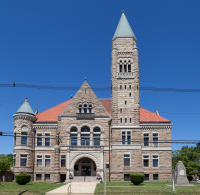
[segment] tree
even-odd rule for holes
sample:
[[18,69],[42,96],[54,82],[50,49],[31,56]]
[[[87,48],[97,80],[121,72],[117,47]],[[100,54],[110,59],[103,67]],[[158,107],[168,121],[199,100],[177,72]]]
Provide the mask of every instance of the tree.
[[200,158],[200,151],[198,147],[193,147],[183,146],[181,150],[176,150],[172,152],[172,166],[174,169],[178,161],[182,161],[186,169],[187,175],[193,175],[198,174],[200,170],[200,166],[199,162]]
[[199,141],[196,145],[196,146],[200,151],[200,143]]
[[[3,174],[7,171],[11,169],[10,168],[12,167],[13,162],[13,158],[12,154],[7,154],[9,155],[0,155],[0,172],[2,175],[3,178]],[[1,182],[2,180],[2,178],[0,178]]]

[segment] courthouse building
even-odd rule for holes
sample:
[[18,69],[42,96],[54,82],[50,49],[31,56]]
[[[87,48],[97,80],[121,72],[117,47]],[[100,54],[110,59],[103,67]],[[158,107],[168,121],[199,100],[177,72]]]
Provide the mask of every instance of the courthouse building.
[[139,88],[139,73],[137,40],[132,30],[124,13],[123,12],[113,38],[111,50],[112,54],[111,69],[111,99],[99,99],[91,88],[86,79],[74,97],[58,105],[39,113],[33,111],[27,99],[13,116],[14,120],[14,165],[13,170],[15,174],[27,173],[32,174],[34,180],[50,180],[56,182],[62,182],[69,179],[70,174],[74,177],[73,181],[82,181],[83,177],[86,181],[91,181],[96,180],[97,173],[104,177],[104,166],[106,163],[107,178],[113,181],[125,181],[129,179],[129,174],[145,174],[145,181],[168,181],[171,179],[172,161],[172,152],[171,143],[166,140],[171,140],[171,129],[172,125],[171,121],[159,116],[158,112],[152,112],[140,107]]

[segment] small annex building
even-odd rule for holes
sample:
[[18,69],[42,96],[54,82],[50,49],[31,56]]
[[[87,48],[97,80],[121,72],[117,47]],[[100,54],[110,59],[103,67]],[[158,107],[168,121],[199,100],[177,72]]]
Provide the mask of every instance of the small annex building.
[[63,182],[69,179],[70,174],[74,177],[74,181],[78,181],[85,177],[86,181],[91,181],[96,180],[96,175],[100,174],[103,178],[105,162],[107,169],[107,178],[113,181],[125,181],[129,179],[129,174],[145,174],[145,181],[167,181],[171,180],[172,161],[172,152],[171,143],[165,141],[171,139],[171,131],[172,125],[171,121],[159,116],[158,112],[154,113],[140,107],[139,94],[139,73],[137,40],[123,11],[113,38],[111,49],[112,54],[111,69],[111,99],[99,99],[91,88],[86,79],[74,97],[58,105],[39,113],[33,111],[27,99],[13,116],[14,120],[14,164],[13,171],[15,174],[26,173],[33,175],[33,180],[50,180],[56,182]]

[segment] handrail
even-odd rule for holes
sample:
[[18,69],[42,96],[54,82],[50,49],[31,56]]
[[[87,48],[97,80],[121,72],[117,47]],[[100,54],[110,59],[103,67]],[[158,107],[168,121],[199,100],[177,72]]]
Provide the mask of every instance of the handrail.
[[71,183],[70,183],[67,189],[67,194],[70,195],[71,193]]

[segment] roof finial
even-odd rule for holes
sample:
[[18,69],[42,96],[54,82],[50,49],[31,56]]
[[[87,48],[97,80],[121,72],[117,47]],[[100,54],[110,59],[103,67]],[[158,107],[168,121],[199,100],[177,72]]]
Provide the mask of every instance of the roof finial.
[[25,97],[25,102],[27,102],[27,97]]
[[73,98],[72,94],[71,96],[71,100]]
[[122,13],[125,13],[124,9],[123,8]]
[[85,78],[85,82],[87,80],[86,76]]

